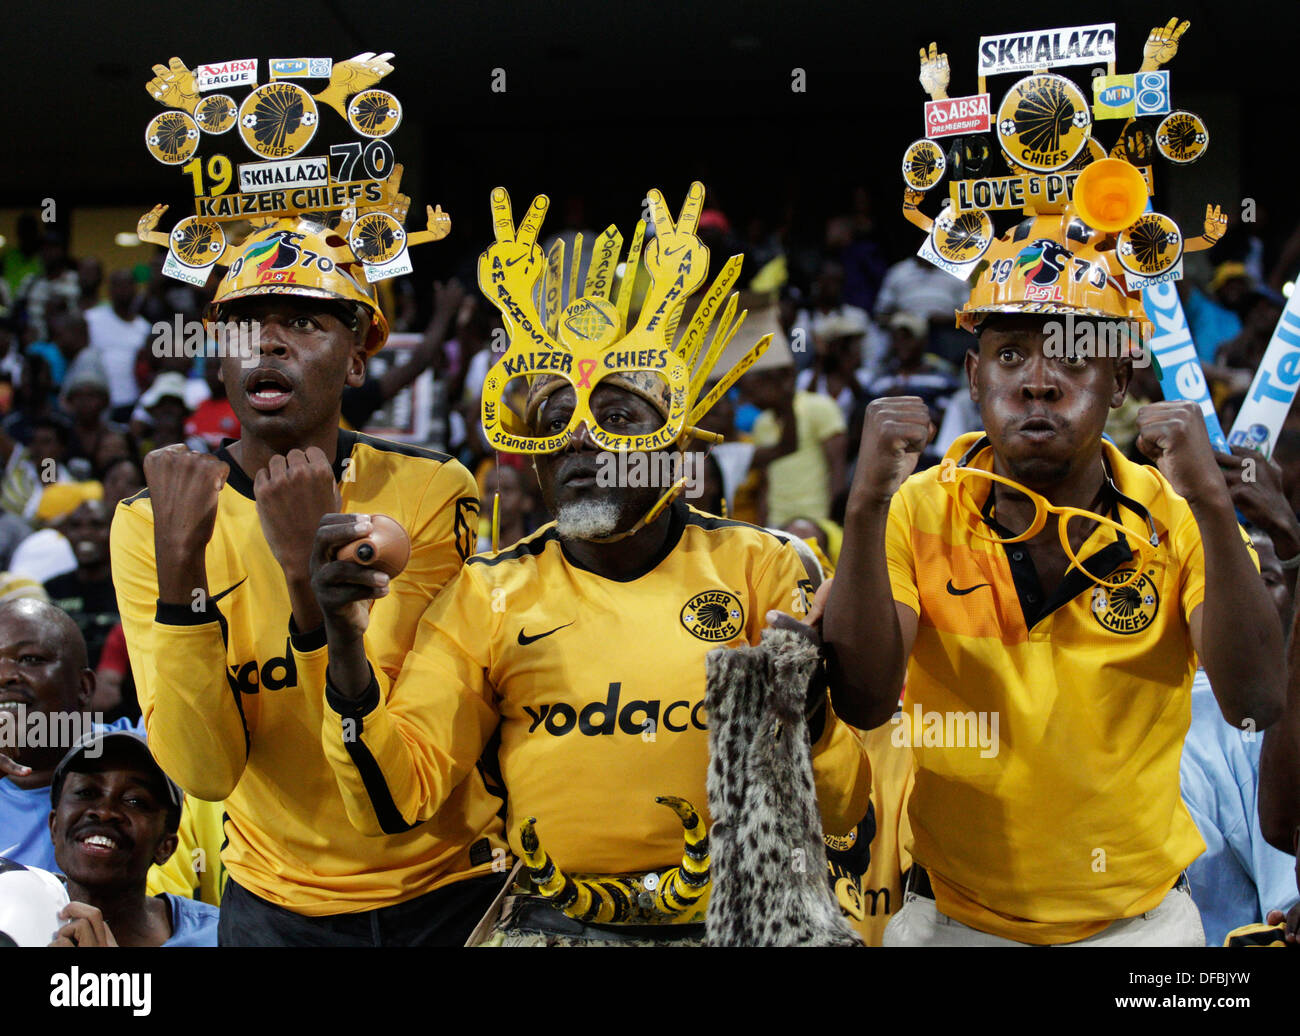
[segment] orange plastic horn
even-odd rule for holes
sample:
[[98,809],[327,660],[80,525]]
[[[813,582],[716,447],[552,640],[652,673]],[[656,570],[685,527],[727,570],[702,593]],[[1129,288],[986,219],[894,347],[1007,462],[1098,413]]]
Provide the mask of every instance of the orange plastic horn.
[[1136,167],[1121,159],[1106,158],[1095,161],[1085,167],[1076,180],[1073,193],[1073,205],[1076,213],[1088,226],[1105,233],[1119,232],[1131,226],[1145,210],[1149,194],[1145,180]]
[[371,535],[350,543],[341,549],[337,556],[338,560],[350,561],[382,571],[391,578],[395,577],[405,568],[410,556],[410,542],[406,531],[393,519],[383,514],[371,514],[370,518],[372,523]]

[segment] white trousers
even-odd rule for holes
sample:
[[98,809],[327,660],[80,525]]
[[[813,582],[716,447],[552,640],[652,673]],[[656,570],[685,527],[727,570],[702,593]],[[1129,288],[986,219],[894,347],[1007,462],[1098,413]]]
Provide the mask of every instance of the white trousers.
[[[1078,941],[1057,945],[1072,946],[1131,946],[1146,947],[1205,946],[1205,936],[1199,914],[1185,882],[1179,882],[1152,911],[1114,922],[1100,932]],[[977,930],[949,917],[938,911],[934,900],[907,891],[902,909],[890,920],[883,937],[883,946],[1023,946],[1030,945]]]

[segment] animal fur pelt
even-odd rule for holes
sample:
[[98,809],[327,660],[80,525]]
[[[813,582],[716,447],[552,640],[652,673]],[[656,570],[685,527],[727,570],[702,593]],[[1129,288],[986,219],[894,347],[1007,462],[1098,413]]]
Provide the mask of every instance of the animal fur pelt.
[[828,890],[822,827],[816,799],[805,711],[806,692],[819,655],[816,647],[798,633],[766,629],[759,646],[714,650],[708,655],[706,705],[709,716],[710,759],[707,786],[712,825],[710,833],[713,885],[706,921],[707,943],[728,946],[862,945]]

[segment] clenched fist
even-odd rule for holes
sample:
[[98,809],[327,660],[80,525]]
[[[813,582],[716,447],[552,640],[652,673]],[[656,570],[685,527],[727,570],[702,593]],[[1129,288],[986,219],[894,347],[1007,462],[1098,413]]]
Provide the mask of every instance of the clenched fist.
[[274,455],[266,467],[257,472],[254,479],[254,494],[261,526],[269,546],[288,577],[306,580],[309,574],[312,547],[318,525],[323,515],[341,510],[339,493],[330,463],[318,447],[309,447],[307,451],[293,449],[286,455]]
[[169,549],[201,554],[212,536],[217,510],[218,495],[229,474],[228,466],[213,455],[194,452],[181,443],[151,451],[144,459],[143,468],[154,516],[156,541]]
[[1194,506],[1198,504],[1218,504],[1231,507],[1230,498],[1210,444],[1204,418],[1198,405],[1185,401],[1164,401],[1145,405],[1139,409],[1137,417],[1137,444],[1142,453],[1153,460],[1174,490]]
[[912,396],[878,398],[867,406],[856,470],[848,501],[849,508],[857,510],[888,506],[889,501],[904,481],[915,469],[922,452],[935,433],[928,406],[921,398]]

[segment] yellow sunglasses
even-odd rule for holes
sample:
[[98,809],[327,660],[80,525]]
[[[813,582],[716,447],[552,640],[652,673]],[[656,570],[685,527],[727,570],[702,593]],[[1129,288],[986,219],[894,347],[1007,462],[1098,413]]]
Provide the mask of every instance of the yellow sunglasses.
[[[1114,520],[1081,508],[1051,504],[1046,498],[1008,478],[984,469],[956,465],[946,461],[940,472],[939,483],[974,519],[971,529],[973,535],[986,541],[1005,545],[1024,542],[1038,535],[1045,527],[1049,514],[1057,515],[1060,542],[1071,563],[1065,573],[1076,568],[1093,582],[1106,589],[1116,589],[1133,585],[1140,577],[1143,570],[1155,556],[1159,547],[1159,537],[1150,515],[1145,513],[1149,534],[1146,540],[1133,534],[1133,530]],[[1070,519],[1078,519],[1111,528],[1131,543],[1138,557],[1138,564],[1123,582],[1113,582],[1109,578],[1095,576],[1084,565],[1070,544],[1068,531]],[[1034,518],[1025,530],[1016,535],[1002,535],[987,526],[981,508],[972,496],[972,486],[982,479],[1002,484],[1029,499],[1035,506]]]

